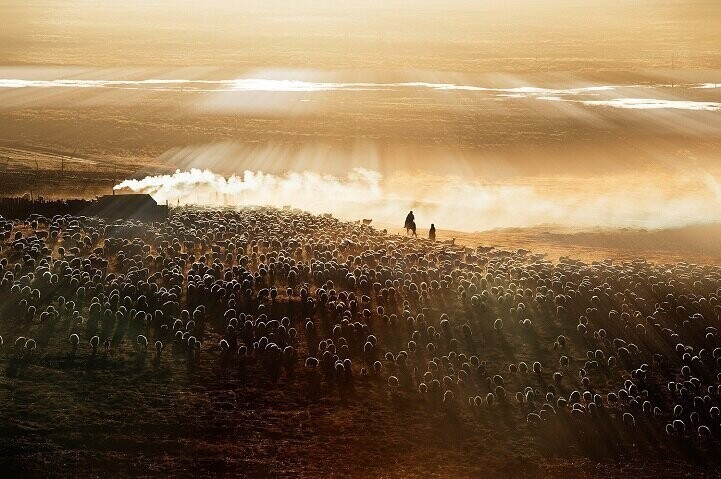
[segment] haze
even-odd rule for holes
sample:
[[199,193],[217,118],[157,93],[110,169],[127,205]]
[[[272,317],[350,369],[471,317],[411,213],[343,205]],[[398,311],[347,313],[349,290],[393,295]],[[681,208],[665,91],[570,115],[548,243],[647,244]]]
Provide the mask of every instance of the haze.
[[[356,219],[366,215],[394,225],[411,206],[420,211],[423,224],[444,220],[439,227],[467,230],[545,225],[579,228],[643,227],[662,228],[720,221],[718,149],[721,141],[721,4],[701,1],[560,1],[474,2],[261,2],[0,2],[0,84],[1,172],[6,193],[52,196],[95,196],[120,183],[155,195],[160,200],[238,204],[258,202],[285,205],[295,197],[266,183],[263,190],[241,199],[220,186],[232,177],[273,178],[276,187],[289,178],[326,178],[325,192],[291,205]],[[207,170],[214,180],[201,186],[195,181],[178,186],[192,169]],[[372,174],[374,188],[348,180],[359,168]],[[334,202],[336,184],[346,184],[348,197],[343,206]],[[157,174],[170,183],[157,185]],[[52,173],[40,180],[37,171]]]
[[261,2],[205,1],[85,1],[50,1],[2,2],[3,29],[0,35],[0,60],[5,64],[31,64],[105,66],[192,66],[205,65],[237,67],[279,66],[324,69],[387,69],[410,68],[467,72],[637,70],[641,68],[670,68],[674,52],[678,67],[717,68],[721,57],[721,34],[717,27],[721,18],[721,7],[713,1],[618,1],[528,0],[501,2],[487,0],[438,2],[422,1],[271,1]]

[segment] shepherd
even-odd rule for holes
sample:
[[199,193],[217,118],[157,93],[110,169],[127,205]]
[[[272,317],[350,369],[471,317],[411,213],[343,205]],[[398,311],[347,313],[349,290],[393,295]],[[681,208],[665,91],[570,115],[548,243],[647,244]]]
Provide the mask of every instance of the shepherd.
[[410,211],[406,218],[404,226],[407,232],[407,235],[410,231],[411,232],[413,236],[417,236],[416,233],[416,226],[413,211]]

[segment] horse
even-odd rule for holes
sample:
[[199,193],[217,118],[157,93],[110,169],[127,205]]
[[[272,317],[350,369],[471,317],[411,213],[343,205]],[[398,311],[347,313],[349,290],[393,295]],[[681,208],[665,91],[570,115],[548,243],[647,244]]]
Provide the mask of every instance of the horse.
[[409,222],[405,225],[406,231],[407,236],[410,232],[413,237],[417,237],[416,229],[416,225],[415,221],[410,221],[412,222]]

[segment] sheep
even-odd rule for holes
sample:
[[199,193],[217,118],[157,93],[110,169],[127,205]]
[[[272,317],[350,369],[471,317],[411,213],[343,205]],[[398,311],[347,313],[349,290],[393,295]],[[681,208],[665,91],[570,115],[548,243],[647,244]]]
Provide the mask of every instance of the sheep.
[[[673,416],[666,430],[678,437],[678,429],[690,427],[703,441],[721,416],[716,405],[721,348],[713,348],[719,331],[712,323],[721,315],[719,271],[707,265],[656,265],[640,262],[586,264],[563,257],[557,264],[517,251],[401,241],[386,232],[290,210],[174,211],[172,222],[145,223],[136,241],[122,237],[89,219],[52,219],[50,235],[29,235],[19,226],[0,223],[0,235],[11,248],[0,251],[0,292],[18,306],[18,334],[30,335],[25,325],[46,327],[72,317],[70,327],[86,326],[89,336],[97,324],[108,352],[112,332],[131,331],[141,352],[147,352],[147,337],[154,339],[157,360],[166,341],[171,341],[173,352],[187,354],[189,367],[197,365],[203,341],[215,340],[224,366],[235,350],[240,381],[260,389],[263,380],[248,376],[251,364],[259,364],[274,378],[286,370],[288,379],[277,388],[292,388],[295,362],[304,364],[311,400],[320,397],[322,377],[348,401],[354,386],[366,394],[387,378],[392,399],[400,399],[400,390],[415,392],[402,399],[444,409],[452,419],[471,413],[482,422],[493,416],[481,414],[481,405],[506,411],[511,394],[521,414],[505,416],[509,424],[516,421],[566,428],[565,414],[582,421],[617,416],[633,435],[633,423]],[[543,382],[544,355],[527,362],[501,363],[507,346],[561,354],[550,383]],[[25,337],[15,345],[16,358],[28,357]],[[504,320],[506,329],[522,328],[526,335],[503,336]],[[570,370],[577,351],[586,351],[583,363]],[[457,411],[459,397],[467,398],[471,411]],[[535,387],[527,387],[529,369],[539,380]],[[657,395],[658,381],[667,385],[668,395]],[[71,334],[72,356],[81,337]],[[474,354],[482,343],[487,363]],[[496,341],[483,337],[492,324]],[[357,371],[374,381],[354,381]],[[95,355],[100,339],[90,341]],[[578,381],[580,391],[565,390]],[[38,343],[45,348],[47,338],[38,336]],[[80,312],[89,311],[87,323]]]
[[78,335],[76,333],[72,333],[69,338],[69,340],[72,346],[72,350],[71,354],[73,357],[75,356],[80,339]]
[[395,376],[389,376],[388,380],[387,381],[391,397],[394,398],[400,385],[399,379]]
[[495,320],[493,326],[495,331],[500,334],[501,331],[503,327],[503,323],[502,319],[499,318]]
[[32,352],[37,348],[37,344],[35,340],[30,338],[31,339],[27,339],[23,346],[26,351],[31,352]]
[[685,423],[681,420],[680,419],[676,419],[672,421],[672,426],[676,435],[681,436],[685,433],[686,427]]

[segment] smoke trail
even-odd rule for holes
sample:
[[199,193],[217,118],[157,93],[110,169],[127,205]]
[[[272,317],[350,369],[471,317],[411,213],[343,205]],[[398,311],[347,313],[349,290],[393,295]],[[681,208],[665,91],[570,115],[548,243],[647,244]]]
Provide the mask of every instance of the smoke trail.
[[685,176],[667,175],[639,177],[621,176],[586,178],[556,178],[535,183],[519,184],[486,184],[454,177],[418,175],[382,177],[379,172],[356,168],[343,177],[307,172],[278,175],[249,171],[226,178],[207,170],[194,169],[163,175],[123,181],[114,188],[151,194],[157,201],[175,205],[196,204],[218,206],[239,206],[262,205],[279,207],[288,206],[316,213],[331,213],[342,219],[373,218],[377,224],[400,227],[408,210],[415,210],[419,229],[426,229],[430,223],[447,230],[475,231],[499,228],[550,225],[576,229],[604,227],[665,228],[716,222],[721,222],[721,187],[716,177],[706,172]]
[[380,200],[382,196],[380,183],[381,175],[377,172],[356,168],[343,178],[311,172],[291,173],[281,176],[246,170],[242,176],[234,175],[226,178],[208,170],[192,169],[188,171],[177,170],[173,175],[149,176],[140,180],[132,179],[124,181],[113,188],[117,190],[128,189],[134,192],[150,193],[158,202],[166,202],[174,204],[201,204],[218,206],[223,205],[247,205],[290,206],[311,211],[327,213],[337,213],[344,212],[349,208],[348,203],[372,202]]

